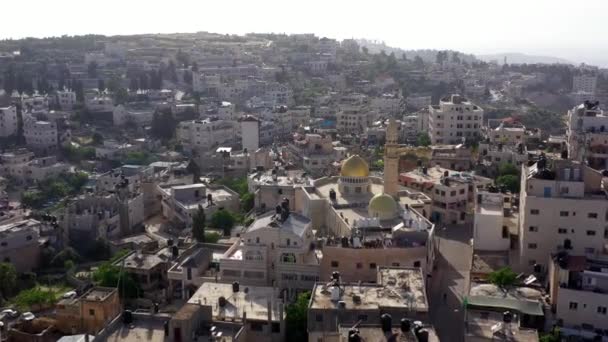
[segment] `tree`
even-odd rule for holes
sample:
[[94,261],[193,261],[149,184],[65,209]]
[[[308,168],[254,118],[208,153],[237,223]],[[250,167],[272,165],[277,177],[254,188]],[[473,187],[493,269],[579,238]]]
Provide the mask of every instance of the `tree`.
[[514,165],[510,163],[502,163],[499,167],[499,174],[500,176],[509,175],[519,175],[519,169]]
[[504,288],[514,284],[518,275],[509,267],[504,267],[496,271],[492,272],[488,275],[488,280],[493,284],[501,288]]
[[212,215],[211,222],[212,226],[223,230],[224,236],[230,236],[231,230],[234,225],[236,221],[235,217],[232,213],[228,211],[223,209],[219,209]]
[[4,299],[8,299],[12,295],[16,289],[17,281],[17,275],[16,271],[14,267],[11,263],[7,263],[3,262],[4,263],[0,263],[0,294]]
[[308,342],[307,329],[308,305],[312,294],[308,291],[299,294],[296,300],[293,304],[287,306],[286,311],[286,328],[290,333],[290,340],[294,342]]
[[241,206],[241,210],[246,213],[253,209],[254,205],[254,201],[255,197],[253,193],[248,192],[240,196]]
[[130,298],[137,298],[140,291],[139,286],[130,274],[126,273],[120,267],[109,262],[105,262],[99,266],[92,276],[93,279],[97,285],[107,287],[118,287],[121,295]]
[[176,124],[175,120],[170,112],[165,112],[161,113],[155,112],[153,118],[151,125],[151,134],[155,137],[162,140],[168,141],[173,137],[175,130],[177,124]]
[[431,145],[431,141],[430,136],[426,133],[419,133],[417,139],[417,145],[419,146],[423,146],[425,147]]
[[414,66],[417,68],[423,68],[424,66],[424,60],[418,55],[416,55],[414,59]]
[[561,340],[561,334],[559,330],[559,328],[554,328],[551,332],[544,334],[540,335],[539,342],[560,342]]
[[193,224],[192,228],[193,236],[198,242],[206,242],[206,236],[205,232],[206,218],[205,213],[203,207],[199,204],[197,213],[193,216]]
[[102,145],[104,140],[102,135],[98,132],[95,132],[92,136],[92,141],[94,145]]
[[512,175],[508,175],[500,176],[496,179],[496,183],[497,185],[502,187],[503,186],[509,191],[513,193],[519,193],[520,187],[520,180],[518,176],[516,175]]

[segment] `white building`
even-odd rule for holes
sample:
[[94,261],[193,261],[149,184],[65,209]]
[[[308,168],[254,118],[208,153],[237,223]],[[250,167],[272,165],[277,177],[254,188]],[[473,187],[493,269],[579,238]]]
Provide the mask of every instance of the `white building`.
[[194,151],[195,150],[213,150],[218,146],[226,144],[232,146],[238,138],[238,126],[236,122],[230,121],[210,119],[205,120],[199,120],[183,121],[179,123],[176,132],[177,140],[183,145],[186,150]]
[[85,98],[85,106],[89,111],[94,112],[112,112],[114,108],[114,104],[112,98],[108,96],[104,95],[99,95],[89,98]]
[[568,111],[566,136],[567,140],[568,156],[570,159],[582,162],[587,162],[588,165],[596,169],[604,169],[608,168],[608,115],[606,115],[597,102],[586,102],[579,105]]
[[601,173],[583,164],[563,159],[549,161],[542,155],[538,162],[531,167],[523,166],[519,210],[520,223],[519,232],[520,265],[523,271],[531,271],[535,268],[546,269],[550,254],[565,251],[577,255],[606,255],[605,243],[607,234],[605,222],[608,205]]
[[45,154],[56,151],[58,147],[59,139],[57,125],[55,122],[37,120],[33,117],[27,115],[24,119],[23,132],[26,141],[26,145],[34,151],[39,151]]
[[[508,214],[511,208],[511,196],[498,192],[478,191],[474,219],[474,228],[473,245],[475,250],[488,251],[508,251],[510,247],[509,219]],[[516,227],[516,223],[512,224]]]
[[258,119],[252,116],[248,115],[240,119],[242,142],[242,148],[251,151],[255,151],[259,148],[260,144],[260,123]]
[[595,94],[597,87],[597,76],[593,75],[577,75],[573,76],[573,80],[572,91],[574,93],[582,92],[586,93]]
[[0,137],[8,137],[13,135],[17,133],[18,122],[17,115],[17,111],[15,106],[10,106],[6,107],[0,107]]
[[62,90],[58,90],[56,94],[56,100],[61,110],[72,110],[74,106],[77,102],[76,93],[73,91],[66,89]]
[[483,118],[483,109],[479,107],[460,95],[450,95],[452,96],[441,99],[439,105],[433,105],[429,107],[429,134],[432,144],[458,144],[463,142],[463,139],[475,139],[480,137],[481,133]]

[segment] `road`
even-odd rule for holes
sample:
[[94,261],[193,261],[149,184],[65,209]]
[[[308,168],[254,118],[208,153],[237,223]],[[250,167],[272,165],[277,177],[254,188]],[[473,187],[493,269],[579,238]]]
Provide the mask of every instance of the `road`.
[[468,291],[469,283],[469,273],[472,257],[472,249],[470,245],[470,240],[472,236],[472,225],[465,226],[451,226],[437,231],[438,241],[437,269],[433,272],[433,276],[430,281],[429,295],[430,315],[438,335],[441,341],[450,341],[459,342],[464,340],[464,320],[462,306],[463,295]]

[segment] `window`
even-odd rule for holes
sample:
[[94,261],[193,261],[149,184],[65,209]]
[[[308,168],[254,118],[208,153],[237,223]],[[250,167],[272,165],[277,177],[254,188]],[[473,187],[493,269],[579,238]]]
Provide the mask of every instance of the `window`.
[[560,211],[560,217],[567,217],[569,216],[569,212],[567,211]]
[[331,261],[331,267],[335,268],[339,267],[339,262],[337,261]]
[[587,236],[594,236],[596,235],[596,231],[594,230],[587,230],[586,233]]
[[[283,253],[281,256],[281,261],[284,263],[296,263],[296,259],[295,254],[291,253]],[[333,267],[333,262],[332,265]]]
[[363,314],[359,315],[358,316],[358,320],[361,321],[367,321],[368,317],[367,315]]
[[32,236],[31,235],[27,235],[29,236],[26,236],[26,240],[28,241],[32,240]]
[[95,310],[93,309],[89,309],[89,314],[92,316],[96,315],[95,314]]
[[420,261],[416,261],[413,263],[413,267],[417,267],[417,268],[421,267],[421,263]]
[[597,213],[591,213],[593,212],[589,213],[588,214],[588,218],[597,219],[598,215]]
[[608,314],[607,313],[607,307],[602,306],[598,306],[597,309],[597,313],[604,315]]
[[558,228],[558,234],[567,234],[568,232],[569,231],[565,228]]
[[272,323],[271,327],[272,333],[279,333],[280,331],[280,324],[278,323]]
[[7,246],[7,242],[4,241],[0,243],[0,246],[4,246],[3,247]]
[[361,269],[362,267],[362,263],[358,262],[357,264],[356,262],[356,267],[357,269]]
[[531,209],[530,212],[531,215],[539,215],[539,212],[541,212],[537,209]]
[[256,243],[259,244],[260,242],[260,238],[258,237],[256,237]]
[[376,263],[370,263],[369,266],[370,269],[376,269],[377,267]]
[[455,191],[451,191],[450,194],[450,196],[456,196],[457,192]]
[[392,263],[392,266],[394,267],[398,267],[401,265],[398,263]]
[[286,245],[289,246],[290,246],[291,242],[290,244],[290,239],[288,239],[290,238],[286,239]]
[[509,230],[507,226],[502,226],[502,238],[504,239],[509,238]]
[[538,232],[538,226],[529,226],[529,231],[532,232]]
[[251,322],[250,325],[251,330],[254,331],[263,331],[263,323],[255,322]]
[[321,314],[316,314],[315,317],[315,321],[318,322],[322,322],[323,320],[323,315]]
[[535,249],[537,248],[537,244],[535,243],[529,243],[528,246],[529,249]]
[[578,306],[578,303],[574,302],[570,302],[569,305],[569,309],[572,310],[577,310]]

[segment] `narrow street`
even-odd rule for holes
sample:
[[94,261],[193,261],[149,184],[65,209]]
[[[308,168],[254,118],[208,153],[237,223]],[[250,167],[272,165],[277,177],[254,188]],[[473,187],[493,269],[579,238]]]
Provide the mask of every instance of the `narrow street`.
[[472,256],[472,249],[470,245],[470,240],[472,236],[472,225],[465,226],[452,226],[437,231],[438,243],[437,268],[430,281],[429,302],[431,309],[430,316],[438,335],[442,341],[451,341],[458,342],[464,340],[464,320],[462,306],[462,301],[469,285],[469,273]]

